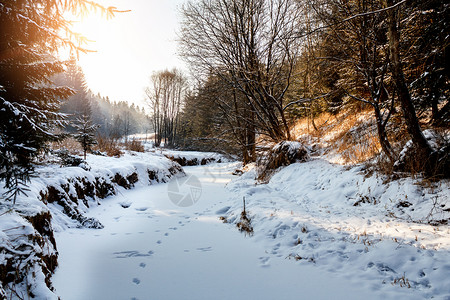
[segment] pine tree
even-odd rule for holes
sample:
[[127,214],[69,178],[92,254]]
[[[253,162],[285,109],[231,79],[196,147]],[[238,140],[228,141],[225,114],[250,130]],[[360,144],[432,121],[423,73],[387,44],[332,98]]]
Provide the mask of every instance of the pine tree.
[[67,87],[54,86],[51,81],[52,76],[64,70],[64,63],[54,57],[61,46],[82,50],[68,38],[72,33],[70,29],[70,22],[64,19],[64,12],[69,10],[73,13],[83,13],[90,7],[96,7],[111,15],[116,11],[113,7],[106,9],[90,1],[84,0],[71,0],[67,1],[51,0],[36,0],[8,1],[0,0],[0,121],[0,180],[5,180],[5,186],[10,192],[6,199],[16,198],[17,194],[24,191],[20,186],[28,181],[33,170],[32,160],[40,153],[46,149],[46,143],[60,137],[52,132],[55,127],[63,125],[63,117],[59,112],[59,101],[73,94],[73,90]]
[[83,114],[81,117],[77,118],[76,122],[74,126],[77,132],[74,134],[74,138],[80,143],[83,149],[84,153],[84,158],[86,161],[86,155],[87,151],[91,151],[92,146],[96,144],[97,142],[95,138],[95,133],[98,127],[97,125],[92,123],[89,115]]
[[65,129],[70,132],[74,132],[75,130],[72,125],[77,119],[82,117],[85,113],[90,115],[91,111],[91,102],[89,96],[89,92],[87,84],[84,73],[80,66],[77,63],[75,56],[72,55],[68,62],[67,70],[64,75],[62,80],[63,84],[68,86],[74,90],[75,94],[62,101],[61,109],[60,111],[66,114],[69,124]]

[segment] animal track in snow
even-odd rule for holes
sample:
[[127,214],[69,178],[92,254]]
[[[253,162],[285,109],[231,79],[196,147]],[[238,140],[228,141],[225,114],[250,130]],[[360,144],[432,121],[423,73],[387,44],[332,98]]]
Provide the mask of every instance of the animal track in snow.
[[154,254],[155,253],[151,250],[146,253],[141,253],[138,251],[134,250],[130,250],[128,251],[114,252],[115,258],[121,258],[140,257],[146,257],[150,256]]
[[259,257],[260,263],[262,268],[263,267],[269,267],[270,265],[269,263],[270,257]]

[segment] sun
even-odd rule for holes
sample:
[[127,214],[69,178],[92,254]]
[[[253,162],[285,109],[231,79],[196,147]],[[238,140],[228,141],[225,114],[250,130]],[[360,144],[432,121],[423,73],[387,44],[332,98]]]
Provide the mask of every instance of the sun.
[[120,74],[139,73],[138,67],[130,70],[130,67],[139,65],[135,61],[137,56],[133,56],[133,50],[126,46],[131,44],[131,37],[128,33],[128,27],[113,20],[115,18],[109,19],[99,13],[92,13],[86,16],[75,18],[71,18],[73,32],[81,35],[88,41],[79,46],[89,51],[85,53],[79,52],[77,56],[78,60],[78,64],[82,67],[84,73],[89,87],[93,92],[102,91],[109,91],[115,95],[122,85],[117,82]]
[[93,11],[82,17],[68,15],[67,20],[73,20],[72,30],[84,36],[89,42],[80,46],[94,52],[79,53],[78,62],[84,72],[88,86],[94,93],[100,92],[102,96],[110,96],[111,100],[134,102],[143,102],[145,98],[144,88],[150,84],[149,79],[151,75],[155,71],[182,65],[176,54],[176,38],[175,31],[178,25],[176,6],[185,0],[164,1],[156,0],[137,0],[117,1],[95,0],[100,4],[116,6],[128,12],[116,13],[114,17],[108,19],[99,12]]

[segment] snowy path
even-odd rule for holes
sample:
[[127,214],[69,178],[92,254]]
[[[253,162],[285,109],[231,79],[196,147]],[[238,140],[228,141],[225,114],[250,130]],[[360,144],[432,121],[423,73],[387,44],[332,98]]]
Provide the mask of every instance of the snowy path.
[[262,244],[238,232],[234,226],[221,223],[217,218],[232,204],[226,203],[230,193],[223,187],[232,177],[230,164],[219,164],[185,168],[188,176],[195,175],[202,184],[201,199],[191,207],[185,208],[174,205],[168,198],[168,184],[161,184],[122,192],[117,196],[109,198],[100,206],[91,210],[90,215],[99,219],[105,226],[103,230],[81,229],[70,229],[56,234],[60,265],[53,279],[57,294],[64,299],[188,299],[379,299],[381,295],[368,290],[334,274],[303,264],[266,253]]

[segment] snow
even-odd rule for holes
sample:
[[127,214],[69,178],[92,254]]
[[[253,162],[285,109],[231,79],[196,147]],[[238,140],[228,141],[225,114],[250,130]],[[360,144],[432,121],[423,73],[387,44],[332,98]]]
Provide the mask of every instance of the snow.
[[[238,221],[242,208],[242,198],[246,199],[247,212],[252,221],[255,239],[262,242],[271,254],[277,257],[297,257],[302,264],[312,264],[322,270],[343,276],[367,290],[382,292],[384,298],[397,298],[420,299],[440,296],[446,299],[450,296],[450,289],[446,279],[450,278],[450,231],[448,226],[432,226],[425,223],[434,220],[449,220],[450,213],[443,210],[450,206],[449,183],[443,181],[442,185],[427,189],[422,188],[409,178],[384,184],[383,179],[375,176],[365,177],[358,167],[348,168],[331,164],[320,159],[309,162],[291,165],[283,169],[271,179],[268,185],[255,184],[255,170],[247,173],[227,186],[238,200],[226,214],[228,221],[234,224]],[[399,281],[404,275],[412,289],[399,287]],[[409,203],[410,207],[402,207],[401,203]]]
[[[33,178],[28,197],[20,196],[14,210],[3,203],[0,208],[0,245],[9,252],[0,251],[0,264],[4,264],[16,247],[29,242],[27,236],[37,233],[24,216],[33,216],[41,212],[51,212],[59,258],[59,266],[52,278],[55,291],[49,290],[44,283],[45,277],[37,263],[31,264],[28,281],[38,299],[131,299],[405,299],[450,299],[450,227],[442,224],[450,219],[449,181],[431,183],[407,178],[391,181],[376,175],[364,175],[363,166],[341,166],[316,158],[279,169],[266,184],[257,183],[255,165],[246,166],[242,177],[232,175],[236,169],[243,169],[239,162],[214,163],[202,166],[184,167],[186,179],[173,181],[169,184],[157,184],[158,180],[149,181],[147,170],[152,169],[167,181],[171,175],[168,170],[174,164],[163,155],[202,159],[211,154],[157,150],[151,153],[128,152],[120,158],[89,155],[87,161],[89,171],[78,167],[45,166],[37,169],[38,178]],[[92,182],[99,176],[109,181],[116,173],[125,177],[137,172],[139,180],[131,190],[115,185],[116,195],[103,199],[95,197],[86,203],[80,200],[77,207],[86,217],[97,219],[104,225],[103,229],[80,228],[79,224],[63,213],[63,207],[56,202],[46,204],[39,200],[39,192],[50,186],[60,186],[69,183],[68,194],[76,195],[75,188],[69,184],[73,178],[86,178]],[[244,197],[253,232],[252,236],[239,232],[236,225],[241,215]],[[196,197],[191,206],[179,207],[170,195],[191,193]],[[38,254],[55,251],[48,242],[46,248],[34,248]],[[26,291],[26,286],[18,285],[16,289]]]
[[[168,198],[168,186],[160,185],[139,188],[110,198],[101,206],[91,210],[89,215],[102,221],[106,225],[104,230],[71,229],[58,233],[56,237],[61,255],[59,268],[53,279],[58,294],[64,299],[254,299],[298,299],[299,296],[312,299],[327,299],[333,294],[338,299],[360,299],[362,295],[367,299],[377,299],[376,295],[347,282],[345,278],[326,274],[310,265],[299,267],[297,263],[283,258],[272,258],[260,244],[238,232],[235,227],[221,223],[218,218],[228,205],[228,193],[223,184],[232,178],[231,172],[237,166],[232,164],[216,164],[208,166],[185,167],[186,174],[196,176],[202,183],[202,197],[194,206],[183,208],[175,206]],[[125,209],[119,204],[124,201],[131,201],[131,206]],[[208,180],[213,173],[218,181]]]
[[[251,169],[238,178],[230,174],[241,166],[237,163],[215,164],[206,166],[184,167],[188,176],[196,176],[201,183],[202,191],[200,200],[190,207],[177,207],[169,198],[169,185],[157,185],[125,191],[104,201],[102,206],[91,209],[88,215],[100,220],[106,227],[101,230],[79,229],[73,228],[58,233],[56,237],[60,253],[60,266],[54,277],[55,291],[65,299],[296,299],[422,299],[426,298],[449,299],[450,293],[447,280],[450,276],[450,234],[448,226],[435,227],[425,224],[427,214],[431,208],[430,199],[437,197],[442,204],[448,205],[448,184],[425,192],[409,178],[385,184],[377,176],[366,177],[360,173],[361,167],[347,168],[316,159],[309,162],[288,166],[274,175],[268,184],[258,184],[255,180],[256,171]],[[239,232],[235,225],[242,210],[244,196],[255,234],[249,236]],[[398,202],[406,197],[415,209],[397,207]],[[373,202],[352,206],[366,195]],[[441,211],[437,217],[448,218],[448,213]],[[224,225],[219,219],[223,215],[229,223]],[[411,219],[425,221],[421,223],[411,223]],[[130,204],[127,208],[122,207],[123,202]]]

